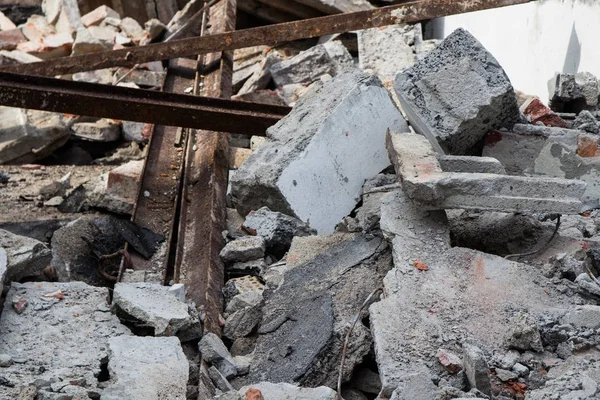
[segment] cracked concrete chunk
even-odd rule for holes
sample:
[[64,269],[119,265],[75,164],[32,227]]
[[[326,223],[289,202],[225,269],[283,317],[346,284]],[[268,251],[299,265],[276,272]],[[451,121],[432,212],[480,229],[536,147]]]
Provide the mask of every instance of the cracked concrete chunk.
[[319,45],[304,51],[289,59],[272,64],[270,71],[272,78],[277,86],[281,86],[293,84],[309,84],[317,80],[322,76],[327,75],[334,76],[340,73],[345,69],[353,66],[353,60],[347,49],[339,41],[335,41]]
[[217,368],[222,375],[227,379],[234,377],[238,373],[236,364],[233,358],[219,337],[213,333],[208,333],[203,336],[199,343],[198,347],[203,359]]
[[112,315],[107,303],[109,293],[107,288],[92,287],[80,282],[64,283],[13,283],[7,298],[21,297],[29,305],[19,314],[14,310],[10,301],[6,301],[0,321],[0,354],[8,354],[13,360],[13,365],[2,369],[2,374],[17,386],[13,389],[0,385],[0,398],[18,398],[18,386],[28,386],[36,380],[55,381],[62,380],[67,382],[66,388],[74,388],[68,381],[76,381],[79,388],[89,391],[99,391],[98,377],[101,370],[101,363],[107,359],[108,342],[110,338],[130,334],[129,330],[121,324],[116,316]]
[[181,347],[179,339],[175,337],[165,337],[161,338],[128,336],[109,339],[109,359],[108,368],[111,376],[110,385],[103,391],[101,400],[120,400],[124,399],[133,400],[160,399],[185,400],[189,375],[189,363]]
[[468,381],[471,387],[479,390],[489,396],[491,395],[491,383],[489,375],[489,367],[485,355],[481,349],[474,345],[470,344],[465,344],[463,347],[463,352],[465,373]]
[[392,395],[391,400],[426,400],[435,399],[437,392],[437,386],[432,381],[428,371],[424,370],[404,377],[397,388]]
[[239,213],[245,215],[264,206],[274,211],[297,217],[308,224],[320,234],[331,234],[338,223],[354,209],[362,192],[364,181],[376,175],[389,165],[384,142],[385,133],[388,128],[403,131],[408,129],[405,121],[386,90],[378,79],[357,70],[350,70],[319,86],[300,100],[292,112],[268,131],[269,140],[256,151],[250,157],[237,171],[232,180],[232,196]]
[[512,331],[507,343],[510,348],[512,348],[523,351],[531,350],[539,352],[544,351],[540,332],[535,321],[528,315],[524,313],[520,313],[515,316],[511,322]]
[[141,283],[129,284],[117,283],[114,288],[113,301],[113,306],[125,313],[126,315],[146,324],[153,327],[155,336],[170,336],[175,335],[180,331],[189,328],[195,323],[199,323],[199,321],[194,321],[188,310],[188,305],[176,298],[173,294],[169,292],[169,287],[155,284]]
[[[3,248],[4,256],[7,262],[5,265],[5,273],[3,273],[3,281],[10,282],[15,281],[19,281],[27,277],[34,277],[41,274],[44,269],[50,265],[52,254],[50,249],[43,243],[35,239],[23,236],[16,235],[10,232],[0,229],[0,248]],[[2,262],[0,259],[0,266]]]
[[244,262],[259,259],[265,256],[265,241],[262,236],[246,236],[227,243],[221,252],[220,257],[226,262]]
[[301,236],[308,236],[317,233],[301,220],[278,212],[271,211],[266,207],[262,208],[249,214],[243,224],[243,228],[247,231],[262,237],[265,241],[266,247],[268,251],[279,256],[283,256],[291,244],[294,237]]
[[415,46],[415,39],[418,35],[418,41],[422,40],[421,35],[421,31],[413,25],[394,25],[381,28],[375,28],[358,31],[359,68],[373,73],[380,77],[384,82],[391,81],[397,74],[414,65],[417,60],[417,56],[411,46]]
[[439,142],[438,151],[443,147],[447,153],[459,155],[469,154],[489,131],[503,127],[510,128],[521,119],[514,91],[509,79],[495,58],[469,33],[461,28],[450,35],[434,50],[412,67],[397,75],[394,87],[402,107],[406,113],[411,124],[417,132],[426,136],[432,143]]

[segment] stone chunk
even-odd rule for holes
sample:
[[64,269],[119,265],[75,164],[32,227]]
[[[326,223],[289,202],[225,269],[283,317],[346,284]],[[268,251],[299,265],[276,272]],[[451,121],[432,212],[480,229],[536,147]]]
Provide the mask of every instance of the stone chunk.
[[58,33],[67,33],[72,35],[80,29],[85,27],[81,21],[81,14],[80,16],[78,1],[76,0],[58,0],[61,4],[58,19],[55,23],[56,29]]
[[113,120],[107,119],[101,119],[94,122],[80,122],[73,124],[71,129],[74,137],[94,142],[113,142],[119,140],[121,135],[121,126]]
[[188,305],[178,299],[169,292],[169,287],[160,285],[144,283],[132,284],[127,284],[117,283],[114,289],[113,306],[117,309],[125,313],[125,315],[154,328],[154,336],[170,336],[175,335],[180,331],[184,330],[200,322],[194,320],[188,311]]
[[[0,244],[4,257],[4,264],[3,281],[10,282],[19,281],[27,277],[33,277],[41,274],[43,270],[50,264],[51,258],[51,251],[46,245],[39,241],[28,237],[16,235],[10,232],[4,230],[0,230]],[[0,267],[3,264],[2,259],[2,255],[0,255]]]
[[13,365],[2,369],[2,375],[15,384],[16,390],[0,385],[0,398],[11,399],[18,399],[18,387],[29,385],[36,380],[56,382],[63,381],[62,396],[66,396],[64,389],[75,389],[68,381],[76,381],[79,388],[85,391],[95,392],[100,391],[98,377],[101,373],[101,363],[107,359],[109,338],[130,334],[129,330],[120,323],[117,317],[111,314],[107,302],[109,292],[107,288],[95,288],[81,282],[61,283],[36,282],[23,284],[13,283],[7,298],[19,297],[29,305],[19,314],[13,309],[10,301],[6,301],[0,322],[0,354],[8,354],[13,360]]
[[120,15],[116,11],[105,5],[103,5],[88,13],[81,18],[82,23],[87,27],[99,25],[102,21],[108,17],[120,19]]
[[573,112],[578,113],[587,107],[592,107],[597,106],[600,94],[600,86],[596,77],[588,72],[582,72],[575,74],[567,74],[569,73],[558,74],[554,79],[550,81],[549,87],[551,99],[550,106],[553,110],[560,112]]
[[277,212],[270,211],[266,206],[256,211],[249,214],[244,222],[243,227],[246,231],[262,237],[265,241],[267,251],[271,252],[281,257],[288,250],[293,238],[297,236],[308,236],[317,233],[312,229],[299,219]]
[[266,89],[272,79],[271,72],[271,67],[282,60],[278,53],[273,51],[267,54],[266,58],[258,64],[256,71],[251,75],[238,92],[238,95],[246,94],[257,91],[257,90]]
[[17,109],[5,107],[0,107],[0,164],[16,164],[31,163],[48,156],[55,150],[63,146],[69,140],[69,126],[63,114],[32,110]]
[[384,146],[384,136],[388,128],[404,131],[408,129],[405,121],[386,90],[378,79],[356,70],[350,70],[318,87],[299,101],[291,113],[268,131],[268,139],[237,171],[232,180],[232,197],[240,214],[245,215],[264,206],[302,220],[322,234],[332,233],[336,225],[356,207],[365,180],[374,176],[390,165]]
[[121,21],[120,26],[122,32],[124,33],[132,40],[137,43],[144,38],[145,32],[144,30],[138,22],[132,18],[126,17]]
[[220,254],[221,258],[226,262],[240,262],[249,261],[264,257],[265,253],[265,240],[260,236],[249,236],[240,238],[228,243],[223,249]]
[[203,360],[215,366],[227,380],[237,375],[237,369],[236,364],[231,355],[219,337],[212,333],[208,333],[203,336],[199,344],[199,350],[201,353]]
[[22,28],[22,32],[25,37],[30,41],[36,42],[41,41],[48,36],[56,33],[55,27],[48,23],[46,19],[42,16],[36,15],[32,15],[27,21]]
[[270,71],[274,81],[277,86],[293,84],[309,84],[317,80],[322,76],[328,74],[334,77],[345,69],[353,66],[353,61],[351,55],[341,42],[335,41],[319,45],[302,52],[292,58],[282,61],[271,66]]
[[108,174],[106,193],[135,203],[137,199],[144,163],[144,162],[140,160],[138,161],[131,161],[112,170]]
[[415,35],[422,41],[420,29],[410,25],[393,25],[387,27],[362,30],[358,32],[359,68],[377,75],[385,82],[392,81],[397,74],[414,65],[417,60],[417,57],[413,48],[415,44]]
[[582,206],[581,200],[587,185],[584,181],[539,177],[528,177],[478,173],[456,173],[444,172],[429,141],[423,136],[410,133],[388,135],[388,146],[390,156],[408,196],[417,203],[433,209],[473,209],[503,211],[527,211],[573,214],[580,213]]
[[103,392],[101,398],[105,400],[114,400],[129,399],[133,400],[162,399],[185,400],[189,375],[189,363],[182,349],[178,338],[172,337],[163,338],[122,336],[109,340],[109,360],[108,367],[111,378],[109,385]]
[[567,128],[568,124],[562,118],[541,102],[539,98],[534,97],[525,102],[520,108],[523,113],[532,124],[542,123],[546,126]]
[[413,67],[396,76],[394,88],[413,128],[430,140],[439,153],[443,149],[449,154],[463,155],[471,153],[476,145],[492,130],[504,127],[511,128],[520,118],[514,90],[507,76],[497,61],[471,34],[461,28],[450,35],[433,51]]
[[512,328],[511,336],[509,337],[508,342],[509,347],[512,348],[523,351],[531,350],[539,352],[543,351],[542,341],[540,332],[534,320],[528,315],[520,312],[511,322]]
[[449,351],[443,349],[439,349],[436,355],[441,365],[442,365],[451,373],[457,373],[463,369],[463,365],[462,361],[459,356]]
[[491,384],[489,374],[489,369],[485,355],[481,349],[476,346],[469,344],[463,345],[464,364],[466,376],[471,387],[479,390],[485,394],[491,397]]

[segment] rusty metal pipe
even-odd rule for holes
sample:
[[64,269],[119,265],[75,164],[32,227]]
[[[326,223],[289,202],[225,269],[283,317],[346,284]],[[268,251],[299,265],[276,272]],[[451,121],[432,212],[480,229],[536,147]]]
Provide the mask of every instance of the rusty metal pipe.
[[201,37],[179,40],[139,47],[95,53],[72,57],[65,57],[41,62],[4,67],[0,71],[43,76],[53,76],[120,66],[129,67],[147,62],[163,60],[231,50],[259,45],[274,45],[289,41],[402,23],[414,23],[430,19],[476,11],[527,3],[535,0],[426,0],[416,1],[369,10],[309,19],[236,31],[232,31]]

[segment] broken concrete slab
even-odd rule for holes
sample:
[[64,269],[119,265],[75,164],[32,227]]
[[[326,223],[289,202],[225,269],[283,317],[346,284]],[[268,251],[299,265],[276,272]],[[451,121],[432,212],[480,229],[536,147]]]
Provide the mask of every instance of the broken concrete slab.
[[450,35],[434,50],[422,60],[396,77],[394,88],[409,121],[415,130],[429,139],[437,152],[464,155],[469,155],[489,131],[503,127],[510,128],[521,119],[514,90],[506,74],[492,55],[469,33],[461,28]]
[[588,184],[582,181],[542,177],[527,177],[477,173],[449,173],[443,171],[430,143],[424,136],[411,133],[396,134],[390,133],[387,141],[391,159],[394,165],[408,196],[421,205],[433,209],[473,209],[503,211],[528,211],[573,214],[581,212],[582,206],[581,199]]
[[561,320],[561,324],[569,324],[573,326],[578,329],[595,329],[595,330],[600,328],[600,306],[590,305],[584,305],[586,306],[581,306],[565,315]]
[[31,163],[46,157],[66,143],[69,138],[69,122],[63,114],[40,111],[0,107],[0,164],[18,164]]
[[189,375],[189,363],[181,347],[179,339],[175,337],[156,338],[148,337],[121,336],[109,340],[108,345],[109,357],[108,368],[111,378],[102,394],[102,400],[114,400],[129,399],[133,400],[162,399],[185,400]]
[[345,69],[353,67],[354,64],[351,55],[341,42],[335,41],[313,47],[293,57],[275,64],[271,66],[270,71],[272,78],[277,86],[282,86],[292,84],[309,84],[317,80],[324,75],[336,76]]
[[445,172],[473,173],[496,174],[505,175],[506,171],[503,165],[497,159],[490,157],[455,156],[441,155],[436,155],[441,168]]
[[16,399],[19,394],[20,387],[26,387],[40,381],[63,383],[55,386],[56,393],[40,394],[49,398],[58,398],[76,390],[99,398],[101,383],[97,380],[101,373],[101,364],[107,360],[109,338],[130,334],[129,330],[111,313],[107,303],[109,293],[108,289],[91,287],[81,282],[63,283],[49,283],[37,282],[23,284],[13,283],[8,295],[9,299],[19,298],[28,305],[19,314],[14,310],[10,301],[6,301],[0,322],[0,354],[8,354],[14,361],[10,367],[2,368],[2,375],[15,385],[14,389],[0,385],[0,397]]
[[415,44],[415,35],[421,35],[420,29],[416,29],[414,25],[393,25],[382,28],[375,28],[358,31],[359,68],[371,73],[376,74],[384,82],[392,81],[397,74],[414,65],[417,60],[417,57],[413,48]]
[[307,223],[320,234],[331,233],[340,220],[355,208],[365,180],[377,174],[389,165],[383,139],[388,128],[404,131],[408,129],[406,123],[386,90],[378,79],[357,70],[350,70],[315,88],[312,92],[301,99],[291,113],[268,131],[269,140],[255,152],[237,171],[232,180],[232,197],[240,214],[245,215],[264,206],[272,210],[296,217]]
[[5,267],[6,269],[3,273],[3,282],[17,282],[28,277],[35,277],[41,274],[44,269],[50,265],[52,254],[51,250],[43,243],[35,239],[23,236],[16,235],[10,232],[0,229],[0,248],[3,248],[3,253],[7,260]]
[[[461,248],[431,250],[429,246],[419,245],[418,239],[414,245],[402,250],[410,254],[410,258],[395,257],[396,268],[387,275],[385,282],[387,297],[370,307],[370,318],[375,344],[375,351],[382,380],[384,393],[391,393],[405,375],[413,373],[415,368],[427,362],[434,362],[440,339],[447,345],[459,346],[466,340],[477,343],[486,352],[504,350],[507,337],[506,320],[513,316],[514,310],[527,309],[534,317],[549,313],[562,314],[562,309],[570,307],[571,300],[553,288],[544,284],[545,280],[537,268],[509,261],[503,258]],[[428,266],[428,271],[418,271],[413,262],[416,258]],[[413,321],[407,330],[406,320]]]
[[271,211],[267,207],[263,207],[258,210],[249,214],[243,224],[243,229],[247,232],[260,236],[264,239],[267,251],[281,258],[289,248],[294,237],[299,236],[309,236],[317,233],[301,220],[278,212]]
[[[287,270],[281,283],[277,289],[272,288],[265,297],[262,321],[259,328],[254,358],[248,377],[239,379],[240,383],[266,381],[296,383],[312,387],[322,385],[335,388],[343,344],[344,332],[362,303],[379,284],[382,276],[390,266],[391,256],[383,239],[369,235],[335,234],[329,237],[312,236],[295,238],[288,257]],[[349,381],[353,370],[369,352],[371,339],[367,328],[359,321],[349,342],[344,368],[343,382]]]
[[169,291],[169,287],[160,285],[145,283],[130,284],[116,283],[113,294],[113,307],[124,315],[126,319],[130,318],[147,326],[154,327],[154,336],[170,336],[177,335],[179,331],[189,329],[194,324],[198,325],[199,321],[193,319],[189,312],[189,305],[179,300]]

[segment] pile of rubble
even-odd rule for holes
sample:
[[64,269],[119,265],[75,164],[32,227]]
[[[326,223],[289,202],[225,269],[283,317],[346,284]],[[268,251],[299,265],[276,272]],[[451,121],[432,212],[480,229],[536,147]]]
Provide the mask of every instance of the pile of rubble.
[[[294,106],[289,114],[268,130],[266,138],[237,139],[231,162],[225,245],[220,254],[225,270],[222,333],[204,330],[205,311],[188,299],[184,285],[166,282],[164,270],[136,271],[123,248],[125,243],[147,259],[165,251],[165,237],[117,216],[78,213],[100,209],[127,216],[133,212],[143,168],[140,151],[150,131],[142,127],[137,139],[126,136],[126,123],[104,120],[83,122],[71,116],[5,108],[0,138],[0,164],[35,162],[46,165],[16,165],[0,170],[0,187],[14,189],[21,200],[58,213],[44,222],[0,222],[0,267],[5,299],[0,321],[0,397],[26,399],[317,399],[497,399],[596,399],[600,394],[600,225],[598,221],[600,158],[600,87],[596,78],[586,73],[553,77],[550,108],[536,97],[516,92],[499,63],[470,33],[460,28],[443,41],[424,40],[420,24],[374,29],[271,48],[257,47],[236,51],[233,82],[237,100]],[[24,39],[0,54],[45,58],[165,40],[189,19],[194,0],[167,27],[154,20],[142,27],[104,6],[80,18],[76,2],[44,2],[44,16],[32,16],[25,25],[0,32],[0,37],[22,35]],[[132,141],[138,152],[88,158],[87,164],[112,157],[118,168],[95,165],[82,177],[80,169],[53,167],[47,160],[69,141],[103,141]],[[160,62],[134,69],[75,74],[71,79],[160,88],[164,73]],[[37,148],[39,136],[53,141]],[[20,193],[20,182],[34,192]]]

